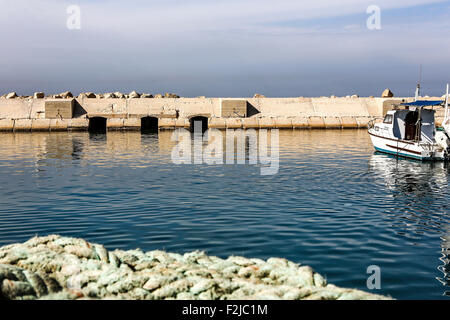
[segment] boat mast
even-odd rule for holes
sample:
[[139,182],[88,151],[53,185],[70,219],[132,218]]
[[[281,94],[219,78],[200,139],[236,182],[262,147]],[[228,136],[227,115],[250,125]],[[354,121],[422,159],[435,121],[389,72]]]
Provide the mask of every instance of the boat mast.
[[449,133],[450,133],[450,126],[449,119],[450,115],[449,104],[449,85],[448,83],[446,88],[445,105],[445,111],[444,115],[443,126],[446,132]]
[[420,85],[422,74],[422,65],[420,65],[419,72],[419,78],[416,89],[415,96],[415,101],[419,100],[417,99],[419,98],[421,85]]

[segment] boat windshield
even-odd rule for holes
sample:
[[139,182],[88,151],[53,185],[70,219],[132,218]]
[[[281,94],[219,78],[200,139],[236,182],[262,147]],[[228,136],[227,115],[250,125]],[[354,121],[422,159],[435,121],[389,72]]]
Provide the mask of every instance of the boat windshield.
[[387,114],[384,119],[383,123],[388,124],[392,124],[393,120],[393,115],[389,114]]

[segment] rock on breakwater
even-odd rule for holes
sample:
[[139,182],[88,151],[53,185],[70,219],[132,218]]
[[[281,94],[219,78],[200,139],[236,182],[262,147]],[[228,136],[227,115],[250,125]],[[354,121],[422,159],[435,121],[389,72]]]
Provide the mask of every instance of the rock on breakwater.
[[370,294],[359,290],[340,288],[330,284],[320,275],[307,266],[302,266],[281,258],[271,258],[266,261],[234,256],[224,259],[207,255],[203,252],[198,251],[187,253],[183,255],[161,251],[121,250],[109,251],[99,244],[90,243],[82,239],[63,237],[55,234],[43,237],[35,237],[24,243],[8,245],[0,248],[0,299],[174,299],[202,299],[206,300],[219,299],[233,300],[240,299],[284,299],[288,300],[309,299],[389,299],[383,296]]

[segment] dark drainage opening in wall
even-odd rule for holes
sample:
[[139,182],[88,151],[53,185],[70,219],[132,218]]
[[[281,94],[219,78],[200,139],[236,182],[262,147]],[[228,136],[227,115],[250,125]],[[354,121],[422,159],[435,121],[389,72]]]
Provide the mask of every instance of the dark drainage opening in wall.
[[106,133],[107,125],[107,119],[102,117],[92,117],[94,118],[89,118],[89,126],[88,131],[91,133],[99,134],[103,134]]
[[154,117],[145,117],[141,118],[141,132],[146,134],[149,133],[158,133],[158,118]]
[[190,119],[190,131],[193,132],[195,128],[201,128],[201,132],[204,133],[208,128],[208,118],[206,117],[198,116]]

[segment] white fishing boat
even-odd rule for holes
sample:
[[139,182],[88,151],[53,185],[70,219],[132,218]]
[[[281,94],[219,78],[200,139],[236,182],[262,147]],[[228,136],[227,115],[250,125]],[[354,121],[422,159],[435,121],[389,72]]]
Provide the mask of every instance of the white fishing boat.
[[[450,136],[449,87],[447,84],[447,89],[445,101],[433,101],[419,100],[418,98],[420,85],[416,91],[416,97],[414,102],[406,103],[402,103],[394,106],[393,110],[388,111],[382,122],[378,122],[375,120],[370,121],[368,131],[375,149],[380,152],[402,157],[424,161],[445,161],[450,160]],[[436,128],[435,121],[435,108],[440,108],[445,107],[444,121],[441,128]]]

